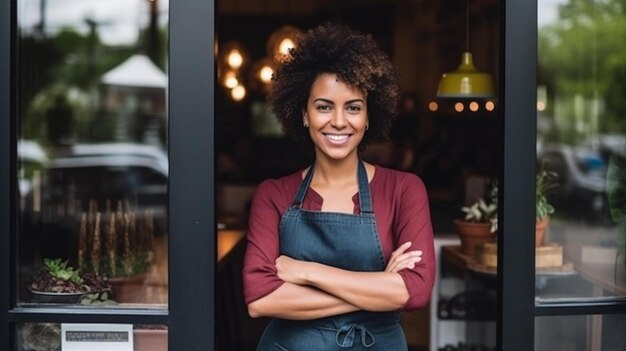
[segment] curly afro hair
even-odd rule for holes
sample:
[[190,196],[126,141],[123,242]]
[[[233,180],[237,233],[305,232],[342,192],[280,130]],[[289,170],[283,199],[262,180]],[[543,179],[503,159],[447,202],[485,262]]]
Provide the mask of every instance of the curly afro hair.
[[308,131],[302,124],[302,112],[306,107],[312,85],[319,75],[326,73],[336,74],[341,81],[362,91],[367,98],[367,105],[369,128],[362,141],[361,146],[367,145],[370,141],[381,139],[387,135],[394,120],[399,93],[398,74],[385,53],[381,51],[371,36],[359,33],[345,26],[328,23],[310,30],[299,38],[297,49],[290,49],[290,57],[279,65],[273,77],[273,83],[267,99],[281,123],[286,134],[306,144],[312,144]]

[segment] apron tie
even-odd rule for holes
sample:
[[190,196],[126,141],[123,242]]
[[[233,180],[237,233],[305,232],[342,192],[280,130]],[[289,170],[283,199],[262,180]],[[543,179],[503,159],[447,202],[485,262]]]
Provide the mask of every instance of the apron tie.
[[[375,339],[371,332],[368,331],[364,326],[360,324],[353,323],[351,324],[345,325],[338,330],[336,334],[336,343],[339,347],[344,348],[348,348],[352,347],[354,343],[355,335],[356,331],[360,331],[361,339],[361,343],[367,348],[371,347],[375,343]],[[368,344],[368,337],[370,341]]]

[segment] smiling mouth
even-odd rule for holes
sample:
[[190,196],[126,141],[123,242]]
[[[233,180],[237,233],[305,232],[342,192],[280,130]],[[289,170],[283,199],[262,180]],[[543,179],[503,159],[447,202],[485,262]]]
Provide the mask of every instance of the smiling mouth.
[[333,142],[337,142],[339,143],[347,140],[351,135],[349,134],[332,134],[324,133],[324,136],[328,139]]

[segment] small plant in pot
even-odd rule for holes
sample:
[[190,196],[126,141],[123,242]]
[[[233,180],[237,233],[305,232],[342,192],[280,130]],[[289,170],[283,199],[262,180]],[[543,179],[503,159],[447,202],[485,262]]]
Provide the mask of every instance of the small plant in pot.
[[112,290],[106,278],[92,272],[84,273],[68,265],[68,261],[63,261],[59,258],[55,259],[44,258],[43,265],[33,276],[29,285],[29,289],[33,295],[36,302],[55,303],[70,303],[97,304],[103,303],[110,304],[116,303],[108,298],[108,293]]
[[535,241],[535,246],[539,247],[543,245],[545,240],[545,233],[549,223],[550,217],[555,211],[554,207],[548,202],[548,194],[554,190],[558,185],[557,180],[558,176],[556,172],[547,171],[542,167],[536,176],[536,218]]
[[619,272],[626,269],[626,173],[626,158],[617,154],[613,154],[609,159],[608,167],[606,177],[606,188],[608,208],[611,219],[616,223],[619,230],[616,234],[615,241],[616,250],[614,262],[614,280],[616,284],[620,278]]
[[485,199],[480,198],[472,204],[461,209],[465,214],[464,219],[455,219],[454,224],[457,232],[461,240],[461,250],[463,254],[470,256],[474,256],[476,247],[482,244],[496,241],[495,240],[497,229],[497,186],[493,183]]
[[137,218],[135,209],[126,201],[118,200],[115,208],[110,200],[105,201],[105,210],[101,211],[98,207],[98,201],[92,199],[89,203],[89,210],[80,215],[77,259],[80,268],[100,273],[109,277],[109,282],[113,288],[113,295],[118,302],[133,303],[142,302],[145,297],[144,284],[152,259],[152,251],[154,232],[153,211],[146,211],[141,218]]

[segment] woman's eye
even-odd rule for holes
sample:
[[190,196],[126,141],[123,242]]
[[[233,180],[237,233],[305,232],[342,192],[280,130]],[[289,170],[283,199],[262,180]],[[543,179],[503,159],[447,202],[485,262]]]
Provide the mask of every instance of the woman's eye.
[[331,106],[327,105],[319,105],[315,108],[319,111],[327,111],[331,110]]
[[349,105],[347,108],[348,111],[353,112],[360,112],[361,110],[361,106],[355,105]]

